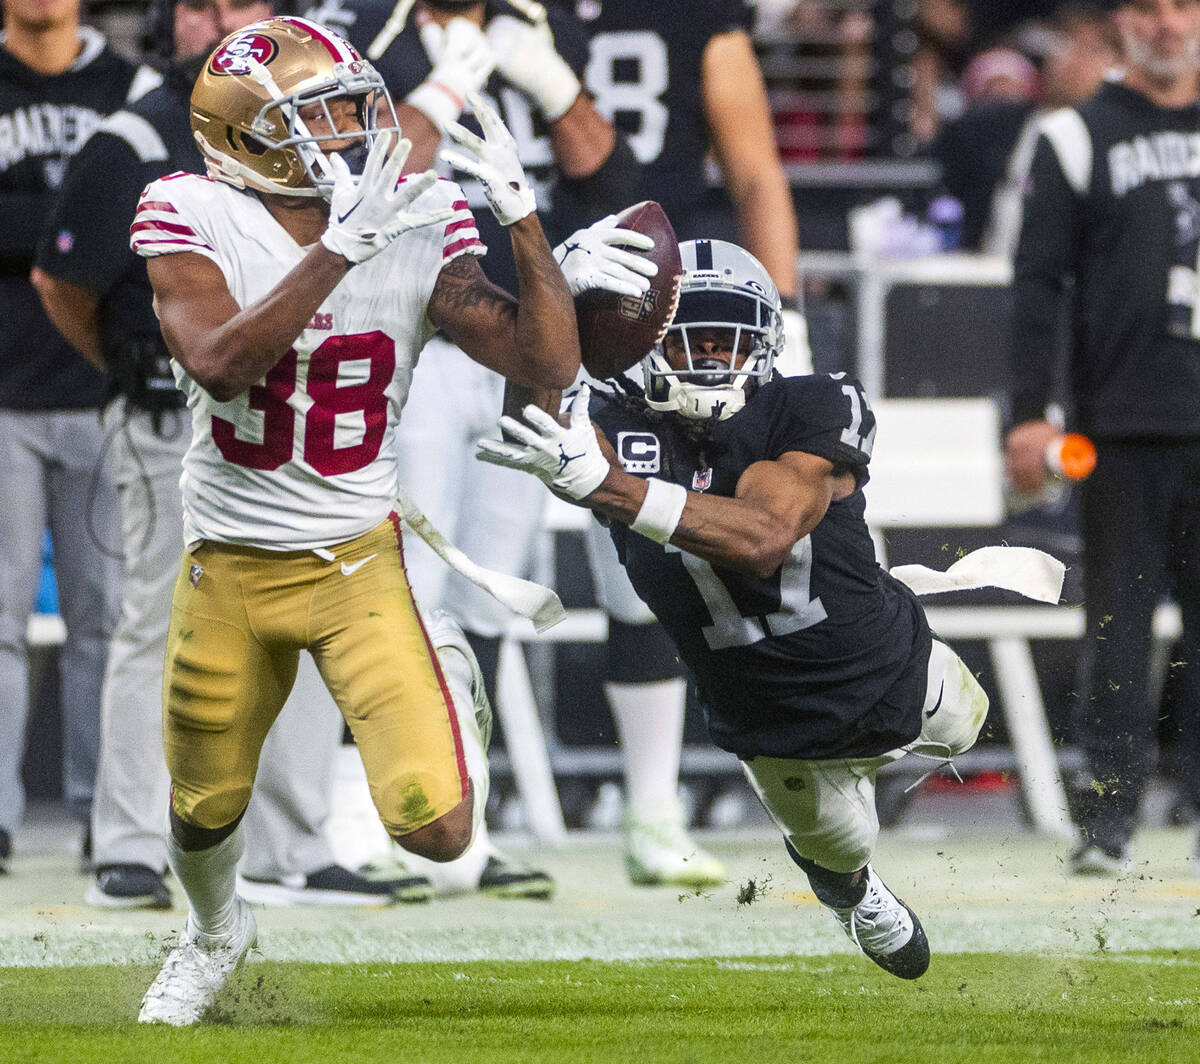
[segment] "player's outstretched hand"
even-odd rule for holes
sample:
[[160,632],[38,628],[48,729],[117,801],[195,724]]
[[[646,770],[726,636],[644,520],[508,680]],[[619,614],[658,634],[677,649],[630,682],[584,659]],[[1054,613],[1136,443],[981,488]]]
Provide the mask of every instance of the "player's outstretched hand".
[[479,93],[470,93],[466,99],[481,126],[484,136],[480,138],[458,123],[450,123],[444,131],[461,150],[445,149],[439,154],[448,164],[470,174],[480,181],[493,213],[502,226],[509,226],[536,211],[536,200],[519,159],[516,142],[496,112]]
[[643,295],[650,287],[649,278],[657,274],[658,266],[648,259],[624,248],[648,251],[654,247],[654,240],[650,236],[616,226],[617,214],[612,214],[574,233],[555,248],[553,254],[563,273],[573,297],[586,291],[599,289],[634,297]]
[[477,442],[476,457],[482,461],[523,471],[538,477],[553,490],[573,501],[580,501],[593,492],[605,479],[611,467],[603,452],[588,413],[590,390],[585,383],[570,404],[568,426],[564,426],[538,407],[529,404],[522,413],[529,425],[507,416],[500,418],[500,428],[517,442],[484,438]]
[[460,117],[467,95],[481,88],[486,82],[493,69],[494,63],[490,45],[481,28],[462,17],[451,18],[444,28],[429,18],[421,24],[420,35],[433,64],[431,72],[423,82],[407,96],[405,102],[419,109],[441,130]]
[[498,72],[508,82],[532,100],[548,121],[554,122],[568,111],[580,94],[581,84],[571,67],[558,52],[543,10],[541,17],[533,23],[508,15],[499,15],[489,20],[486,31]]
[[390,129],[379,132],[367,156],[362,175],[356,178],[340,155],[333,153],[327,157],[334,180],[329,223],[320,240],[328,249],[344,257],[352,264],[358,264],[374,256],[403,232],[448,220],[454,212],[450,207],[427,210],[413,210],[413,205],[437,180],[437,174],[430,170],[399,183],[401,171],[411,149],[411,142],[400,137],[398,130]]

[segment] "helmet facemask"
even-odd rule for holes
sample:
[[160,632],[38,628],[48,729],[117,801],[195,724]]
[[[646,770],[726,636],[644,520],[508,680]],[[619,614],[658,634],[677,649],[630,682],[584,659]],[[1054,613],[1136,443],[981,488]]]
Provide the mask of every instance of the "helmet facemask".
[[[733,245],[717,241],[699,241],[680,246],[686,269],[681,284],[678,308],[663,342],[643,359],[647,404],[654,409],[676,412],[688,418],[723,420],[740,410],[755,390],[771,378],[775,357],[782,345],[782,323],[778,295],[766,272],[752,256]],[[724,340],[733,341],[729,365],[706,354],[697,338],[702,330],[722,330]],[[700,254],[704,270],[692,267],[696,245],[710,245],[715,255]],[[672,337],[683,348],[673,367],[666,351]]]

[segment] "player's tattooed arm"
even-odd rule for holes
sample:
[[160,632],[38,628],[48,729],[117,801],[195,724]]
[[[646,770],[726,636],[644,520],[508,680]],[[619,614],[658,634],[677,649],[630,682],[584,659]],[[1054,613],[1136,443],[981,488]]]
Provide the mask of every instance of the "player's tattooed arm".
[[536,218],[531,216],[510,226],[521,293],[520,302],[487,279],[476,257],[462,254],[442,268],[428,306],[429,319],[472,358],[522,387],[538,390],[566,388],[574,379],[579,367],[579,348],[573,301]]

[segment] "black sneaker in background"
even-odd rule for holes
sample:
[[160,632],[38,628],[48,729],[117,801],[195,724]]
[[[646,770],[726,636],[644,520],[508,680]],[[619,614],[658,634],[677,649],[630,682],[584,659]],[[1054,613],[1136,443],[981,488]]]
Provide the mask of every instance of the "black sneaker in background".
[[528,899],[547,900],[552,897],[555,889],[555,883],[550,874],[519,864],[503,854],[493,853],[488,858],[479,880],[478,889],[481,894],[503,899]]
[[103,864],[96,869],[94,880],[85,894],[87,904],[102,908],[123,909],[142,908],[160,910],[170,909],[172,905],[171,895],[165,884],[163,874],[148,866],[134,863]]
[[289,875],[275,880],[238,876],[238,893],[248,901],[268,905],[304,905],[385,906],[401,901],[407,902],[428,900],[433,894],[428,878],[411,873],[399,878],[369,878],[338,864],[333,864],[304,875]]

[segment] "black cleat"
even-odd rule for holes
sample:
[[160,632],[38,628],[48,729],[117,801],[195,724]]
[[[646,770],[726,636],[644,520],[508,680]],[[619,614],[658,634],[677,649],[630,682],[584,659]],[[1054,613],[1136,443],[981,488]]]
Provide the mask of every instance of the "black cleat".
[[890,891],[868,864],[866,890],[862,900],[855,906],[846,909],[829,906],[848,936],[869,959],[891,974],[904,979],[916,979],[925,973],[930,964],[930,950],[926,935],[918,918],[911,908]]
[[97,866],[94,880],[85,894],[87,904],[103,908],[118,909],[142,908],[160,910],[170,909],[172,905],[171,895],[164,882],[163,874],[146,865],[134,863],[119,863]]
[[432,886],[427,878],[410,872],[403,874],[390,872],[385,876],[368,876],[334,863],[306,875],[290,875],[275,879],[255,878],[239,875],[238,892],[244,899],[255,903],[280,906],[303,905],[366,906],[382,907],[398,902],[426,901],[432,896]]
[[516,863],[506,857],[493,853],[488,858],[478,883],[479,893],[505,899],[533,899],[546,900],[551,898],[555,889],[555,882],[549,874]]

